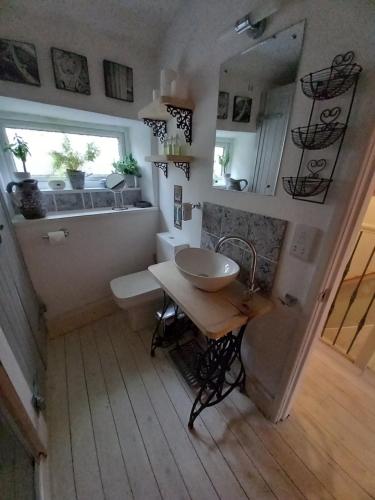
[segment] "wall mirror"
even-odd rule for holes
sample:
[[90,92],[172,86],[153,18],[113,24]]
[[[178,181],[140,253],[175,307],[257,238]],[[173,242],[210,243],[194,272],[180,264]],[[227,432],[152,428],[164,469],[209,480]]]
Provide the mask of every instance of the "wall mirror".
[[222,64],[220,70],[220,76],[215,146],[213,168],[213,187],[238,191],[248,191],[268,195],[274,195],[281,161],[296,84],[296,80],[304,32],[304,21],[275,34]]

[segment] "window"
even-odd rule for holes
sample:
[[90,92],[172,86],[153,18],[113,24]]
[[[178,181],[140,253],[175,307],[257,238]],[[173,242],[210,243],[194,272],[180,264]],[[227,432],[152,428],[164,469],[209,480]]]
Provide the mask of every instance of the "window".
[[[83,125],[78,127],[76,124],[59,126],[58,124],[24,123],[3,123],[5,135],[4,139],[9,143],[14,142],[14,138],[17,134],[28,143],[30,154],[27,158],[27,170],[33,178],[38,178],[41,189],[48,189],[48,179],[53,178],[66,178],[64,170],[55,170],[51,151],[61,151],[64,140],[68,139],[72,149],[82,155],[86,152],[87,145],[92,143],[98,149],[98,154],[94,161],[85,163],[82,168],[86,173],[86,187],[101,187],[106,176],[112,172],[112,163],[120,159],[126,153],[126,130],[108,127],[98,128]],[[11,170],[23,171],[22,162],[12,155],[8,155]]]
[[224,178],[224,171],[223,167],[220,163],[219,158],[229,154],[229,161],[227,171],[229,171],[231,160],[231,155],[233,147],[233,140],[228,138],[217,138],[216,140],[214,154],[214,162],[213,173],[214,183],[217,185],[222,185],[225,183]]

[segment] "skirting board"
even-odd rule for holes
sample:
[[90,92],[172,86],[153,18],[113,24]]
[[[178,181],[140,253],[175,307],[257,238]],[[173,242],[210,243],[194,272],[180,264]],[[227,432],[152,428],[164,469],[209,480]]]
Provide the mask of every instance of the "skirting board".
[[84,326],[103,317],[113,314],[118,308],[118,307],[111,297],[107,297],[98,301],[90,303],[82,307],[64,314],[55,318],[47,319],[47,329],[49,338],[54,338],[58,336],[66,334],[76,329]]

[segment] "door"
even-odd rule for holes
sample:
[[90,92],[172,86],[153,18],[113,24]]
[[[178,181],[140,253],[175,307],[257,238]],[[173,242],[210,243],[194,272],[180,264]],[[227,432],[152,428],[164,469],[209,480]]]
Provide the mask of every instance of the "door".
[[264,111],[260,118],[261,125],[258,131],[258,149],[254,172],[252,191],[266,195],[273,195],[275,191],[280,164],[287,130],[294,92],[295,84],[293,83],[284,86],[275,88],[269,91],[265,94],[264,105]]
[[10,418],[6,411],[0,406],[0,498],[6,500],[33,500],[36,498],[35,493],[35,462],[32,456],[27,449],[14,423]]
[[46,358],[46,346],[45,331],[40,324],[39,303],[29,277],[5,206],[3,197],[0,192],[0,324],[20,367],[31,390],[35,389],[42,393],[44,389]]

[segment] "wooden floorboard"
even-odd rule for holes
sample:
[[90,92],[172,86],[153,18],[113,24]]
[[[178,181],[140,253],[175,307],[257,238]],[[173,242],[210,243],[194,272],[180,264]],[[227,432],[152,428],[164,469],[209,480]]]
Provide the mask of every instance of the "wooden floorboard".
[[158,350],[154,359],[149,356],[150,331],[131,332],[122,313],[118,313],[49,343],[48,395],[49,452],[53,500],[120,500],[124,499],[151,500],[163,499],[282,500],[304,499],[315,500],[369,500],[375,497],[375,398],[372,386],[361,379],[354,369],[345,369],[345,361],[338,361],[323,349],[317,348],[308,367],[305,380],[290,417],[276,426],[265,419],[246,396],[235,391],[217,406],[204,410],[196,420],[194,430],[188,431],[187,422],[195,393],[186,383],[165,351]]
[[120,498],[128,499],[133,498],[129,482],[128,475],[123,455],[121,449],[110,403],[103,378],[99,357],[96,348],[94,333],[90,327],[84,327],[81,332],[80,337],[86,383],[88,393],[90,410],[95,438],[97,453],[103,484],[104,495],[107,500],[117,500]]

